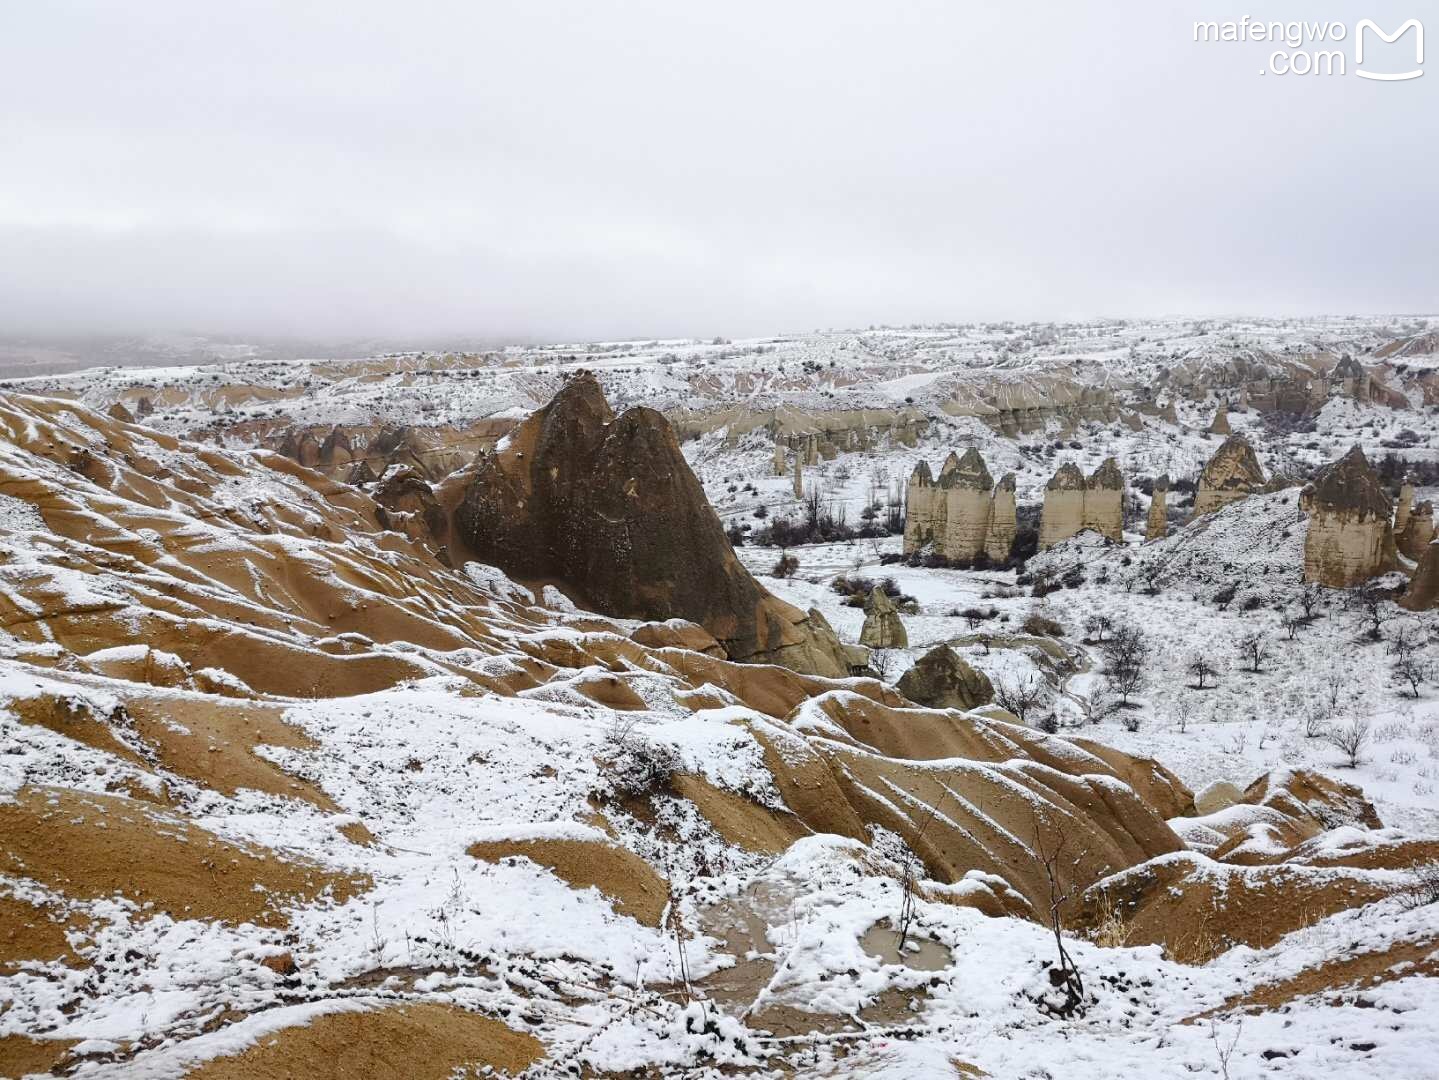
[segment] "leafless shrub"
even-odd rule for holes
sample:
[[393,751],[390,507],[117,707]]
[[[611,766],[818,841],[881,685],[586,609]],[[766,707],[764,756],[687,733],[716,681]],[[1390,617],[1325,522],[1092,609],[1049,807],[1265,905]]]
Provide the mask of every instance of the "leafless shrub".
[[1186,666],[1186,672],[1195,678],[1195,689],[1204,690],[1206,678],[1213,678],[1217,677],[1218,672],[1209,659],[1201,654],[1194,654]]
[[1034,822],[1034,850],[1045,872],[1049,892],[1048,921],[1054,937],[1057,951],[1057,963],[1048,970],[1052,988],[1062,996],[1056,1002],[1050,994],[1039,1000],[1040,1010],[1063,1019],[1083,1014],[1088,1007],[1082,976],[1065,946],[1062,923],[1063,908],[1077,892],[1076,885],[1061,886],[1059,867],[1067,840],[1062,830],[1053,846],[1047,845],[1037,815]]
[[1366,636],[1373,640],[1382,640],[1382,625],[1388,620],[1389,614],[1386,608],[1387,598],[1383,591],[1372,584],[1367,584],[1350,591],[1348,598],[1348,604],[1360,611],[1363,624],[1367,627]]
[[1237,643],[1237,648],[1242,660],[1247,663],[1251,672],[1260,674],[1263,661],[1268,658],[1270,651],[1268,640],[1263,634],[1255,632],[1246,635]]
[[1176,701],[1173,713],[1175,724],[1181,734],[1185,734],[1192,718],[1193,706],[1191,699],[1186,696],[1181,696]]
[[634,718],[617,716],[608,731],[604,745],[596,759],[613,792],[618,795],[642,797],[669,788],[675,773],[681,771],[682,761],[672,747],[652,741],[640,731]]
[[1410,696],[1417,700],[1420,689],[1427,677],[1427,667],[1417,655],[1411,653],[1396,660],[1392,669],[1392,678],[1398,684],[1408,687]]
[[1120,705],[1128,706],[1130,696],[1138,691],[1144,683],[1145,669],[1150,653],[1149,644],[1143,632],[1134,624],[1124,623],[1114,626],[1110,640],[1104,645],[1105,673],[1109,685],[1120,697]]
[[1356,718],[1348,723],[1336,725],[1325,733],[1324,739],[1345,755],[1351,768],[1356,767],[1370,739],[1371,721],[1366,718]]
[[1432,904],[1439,904],[1439,863],[1432,863],[1413,868],[1411,881],[1400,894],[1401,902],[1407,911]]
[[998,680],[995,686],[995,701],[1003,708],[1014,715],[1022,723],[1027,723],[1027,716],[1045,704],[1049,698],[1048,686],[1040,678],[1030,675],[1021,679],[1011,680]]
[[1101,947],[1110,948],[1121,948],[1127,946],[1132,933],[1132,928],[1119,913],[1111,897],[1106,893],[1099,901],[1097,915],[1093,926],[1089,933],[1090,940]]

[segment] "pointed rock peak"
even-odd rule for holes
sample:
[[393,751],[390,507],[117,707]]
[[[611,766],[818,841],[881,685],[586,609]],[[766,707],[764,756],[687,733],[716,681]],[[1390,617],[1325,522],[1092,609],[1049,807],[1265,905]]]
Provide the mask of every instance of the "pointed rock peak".
[[940,472],[940,477],[941,481],[959,469],[960,465],[960,459],[952,450],[944,462]]
[[884,614],[896,610],[891,600],[882,587],[877,585],[871,591],[866,608],[871,613]]
[[1015,492],[1016,488],[1016,478],[1014,472],[1009,472],[1000,480],[996,487],[996,490],[1011,493]]
[[933,475],[927,461],[921,459],[915,467],[911,477],[911,483],[921,486],[928,486],[933,484]]
[[1169,475],[1166,473],[1157,478],[1153,484],[1153,490],[1157,492],[1165,492],[1169,491],[1170,481]]
[[1091,475],[1088,482],[1088,486],[1093,489],[1122,490],[1124,486],[1123,476],[1114,457],[1107,457]]
[[1083,490],[1086,485],[1084,476],[1077,466],[1069,461],[1060,466],[1046,485],[1046,489],[1051,491],[1064,490]]
[[1341,379],[1346,378],[1358,378],[1364,375],[1364,368],[1351,355],[1345,354],[1336,365],[1333,370],[1333,377]]
[[544,410],[551,415],[559,414],[586,415],[601,418],[601,422],[608,423],[614,416],[596,376],[588,370],[581,370],[568,379]]
[[1361,448],[1356,444],[1341,458],[1320,471],[1306,490],[1305,495],[1316,508],[1327,510],[1344,510],[1387,519],[1393,510],[1392,503],[1377,472],[1371,467]]
[[993,480],[982,457],[976,449],[971,447],[957,460],[954,468],[950,469],[947,461],[945,474],[941,477],[944,487],[961,487],[989,492],[993,485]]

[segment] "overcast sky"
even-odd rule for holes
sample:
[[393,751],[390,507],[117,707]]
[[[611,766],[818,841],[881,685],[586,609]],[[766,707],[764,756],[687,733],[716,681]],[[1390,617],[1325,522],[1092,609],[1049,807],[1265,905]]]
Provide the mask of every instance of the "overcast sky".
[[[1111,3],[634,1],[268,2],[10,0],[0,21],[0,332],[181,330],[316,337],[478,335],[550,339],[759,333],[888,322],[1114,315],[1439,311],[1439,56],[1425,77],[1395,84],[1340,76],[1260,76],[1273,45],[1193,42],[1193,20],[1241,17],[1398,23],[1437,9],[1416,3],[1199,5],[1162,0]],[[1413,67],[1413,36],[1370,53]]]

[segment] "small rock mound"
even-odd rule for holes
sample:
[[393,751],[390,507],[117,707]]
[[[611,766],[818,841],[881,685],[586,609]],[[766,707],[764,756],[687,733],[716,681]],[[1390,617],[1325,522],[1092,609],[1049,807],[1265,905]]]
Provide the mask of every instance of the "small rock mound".
[[947,645],[939,645],[924,656],[901,677],[896,687],[910,700],[927,707],[969,710],[993,702],[993,687],[987,676],[971,667]]
[[860,644],[874,649],[908,648],[907,634],[897,610],[888,596],[881,587],[875,586],[866,605],[866,617],[860,634]]

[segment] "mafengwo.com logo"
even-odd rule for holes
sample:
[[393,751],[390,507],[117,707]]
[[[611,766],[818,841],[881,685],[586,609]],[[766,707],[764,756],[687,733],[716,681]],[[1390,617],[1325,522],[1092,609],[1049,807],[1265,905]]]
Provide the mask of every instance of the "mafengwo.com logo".
[[1275,46],[1258,72],[1262,75],[1356,75],[1362,78],[1387,82],[1405,82],[1423,76],[1424,48],[1424,27],[1418,18],[1410,18],[1391,32],[1369,19],[1360,19],[1352,28],[1339,21],[1258,21],[1247,15],[1238,20],[1194,22],[1193,31],[1195,42],[1267,42]]

